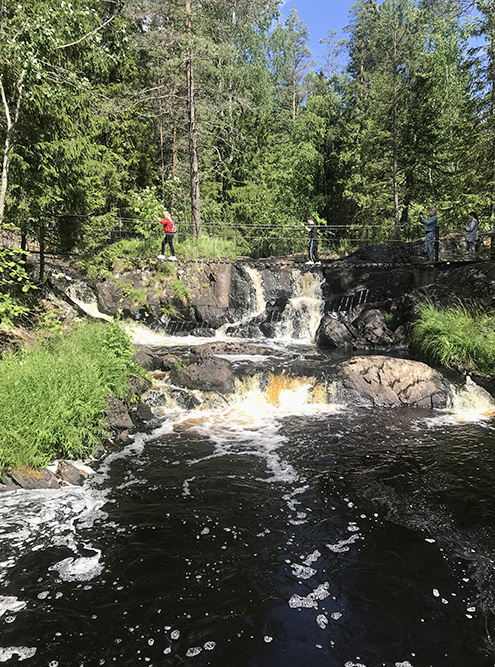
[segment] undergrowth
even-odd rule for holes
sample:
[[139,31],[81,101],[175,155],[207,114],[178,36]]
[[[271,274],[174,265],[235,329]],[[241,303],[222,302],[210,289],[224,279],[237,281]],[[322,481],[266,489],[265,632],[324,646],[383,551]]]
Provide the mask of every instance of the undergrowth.
[[237,249],[234,241],[217,237],[211,237],[203,235],[198,239],[191,237],[181,240],[177,244],[177,255],[179,259],[217,259],[226,258],[235,259],[237,256]]
[[139,370],[132,360],[132,346],[126,334],[116,325],[94,324],[77,325],[66,337],[58,336],[32,350],[6,355],[0,360],[0,470],[24,465],[40,469],[56,457],[79,458],[89,455],[105,433],[104,418],[106,401],[109,394],[124,399],[128,389],[128,380],[132,374],[138,374]]
[[413,340],[419,349],[430,359],[447,367],[460,365],[469,370],[475,370],[490,374],[495,374],[495,318],[483,312],[471,311],[463,306],[452,306],[439,310],[430,303],[422,306],[419,311],[419,317],[413,324],[412,332]]

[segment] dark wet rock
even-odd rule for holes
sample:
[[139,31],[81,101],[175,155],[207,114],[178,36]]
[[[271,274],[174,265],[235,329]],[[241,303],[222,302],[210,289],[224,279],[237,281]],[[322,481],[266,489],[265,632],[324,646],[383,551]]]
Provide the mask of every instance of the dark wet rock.
[[447,406],[449,396],[448,385],[442,376],[435,370],[420,362],[386,356],[375,356],[355,357],[341,365],[340,370],[344,382],[344,386],[358,402],[367,405],[394,406],[408,406],[434,408],[443,408]]
[[134,427],[128,411],[125,405],[121,400],[114,397],[109,397],[106,408],[106,418],[108,423],[112,428],[125,430]]
[[97,285],[97,301],[98,309],[101,313],[112,316],[117,316],[120,310],[124,309],[128,309],[132,306],[130,300],[125,298],[122,288],[118,286],[113,280],[108,280]]
[[140,366],[146,370],[155,370],[155,358],[151,350],[143,347],[144,348],[137,348],[133,356],[133,361]]
[[40,471],[24,469],[14,469],[4,476],[7,483],[9,479],[19,488],[26,489],[48,489],[59,488],[59,481],[54,473],[47,469]]
[[316,334],[316,342],[320,347],[324,347],[332,349],[349,349],[353,347],[356,339],[356,333],[351,325],[339,319],[325,316],[322,320]]
[[125,431],[120,432],[118,436],[118,441],[124,445],[129,444],[131,441],[130,434],[128,430],[123,430]]
[[154,420],[154,416],[151,409],[144,401],[140,401],[136,407],[136,414],[139,420],[143,422],[150,422]]
[[211,354],[231,354],[235,355],[239,354],[250,355],[268,355],[273,354],[273,350],[260,345],[235,341],[214,341],[214,342],[201,345],[198,350],[207,352]]
[[129,393],[131,397],[134,396],[140,397],[151,385],[151,381],[145,377],[135,376],[131,376],[129,380]]
[[385,322],[384,315],[380,310],[376,309],[363,310],[352,323],[357,332],[357,336],[362,346],[381,347],[390,347],[395,345],[396,341],[393,333],[388,327]]
[[316,341],[319,346],[334,349],[383,349],[400,348],[404,349],[408,347],[408,340],[405,328],[401,326],[393,330],[386,324],[384,311],[364,305],[347,314],[337,314],[333,316],[328,315],[323,317],[316,335]]
[[22,487],[15,483],[13,479],[6,474],[4,474],[2,480],[3,483],[0,483],[0,492],[3,491],[9,491],[18,490]]
[[94,459],[98,460],[104,457],[106,453],[105,446],[104,448],[103,444],[98,444],[95,448],[92,455]]
[[202,354],[195,363],[192,363],[180,371],[177,371],[177,375],[174,379],[179,385],[190,389],[199,389],[205,391],[214,391],[225,394],[234,392],[234,376],[232,368],[229,362],[223,359],[206,354]]
[[75,486],[81,486],[88,477],[89,476],[87,472],[77,467],[73,464],[64,460],[58,462],[56,474],[59,479],[64,483]]

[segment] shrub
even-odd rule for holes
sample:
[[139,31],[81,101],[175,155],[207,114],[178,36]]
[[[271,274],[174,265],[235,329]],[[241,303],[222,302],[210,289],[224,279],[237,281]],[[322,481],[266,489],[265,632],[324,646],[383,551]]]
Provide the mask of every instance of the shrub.
[[432,360],[438,362],[447,367],[462,365],[468,369],[495,374],[495,318],[483,312],[471,312],[463,306],[453,306],[439,310],[429,303],[420,307],[418,319],[413,323],[412,333],[414,342],[422,352]]
[[28,313],[29,308],[25,301],[25,295],[31,290],[35,289],[35,286],[30,279],[26,271],[23,263],[25,252],[18,249],[12,249],[1,247],[0,250],[0,325],[12,326],[17,318]]
[[129,376],[141,372],[132,361],[132,345],[124,332],[117,325],[85,324],[74,328],[66,337],[59,336],[29,352],[5,355],[0,362],[0,469],[23,465],[39,469],[57,457],[79,458],[89,455],[105,432],[104,419],[106,401],[109,394],[122,398],[127,394]]

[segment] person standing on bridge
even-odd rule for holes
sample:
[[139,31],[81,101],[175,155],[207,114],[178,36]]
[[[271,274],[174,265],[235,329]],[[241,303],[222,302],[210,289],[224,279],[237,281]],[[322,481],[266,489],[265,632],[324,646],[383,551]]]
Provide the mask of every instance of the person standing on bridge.
[[429,208],[428,211],[429,216],[426,220],[422,214],[420,214],[420,220],[425,229],[425,244],[427,256],[429,261],[435,261],[434,243],[438,224],[438,219],[436,211],[434,208]]
[[154,217],[161,223],[163,227],[164,237],[162,241],[161,250],[161,254],[156,257],[159,259],[165,259],[164,253],[166,244],[170,246],[171,255],[168,259],[172,261],[176,261],[175,252],[173,242],[173,237],[177,230],[176,225],[174,224],[168,211],[163,211],[163,219],[157,216]]
[[478,217],[473,211],[468,214],[469,219],[469,223],[465,228],[466,233],[465,240],[465,249],[467,253],[474,256],[476,242],[478,238],[478,228],[479,224]]
[[319,261],[318,248],[318,229],[314,220],[311,216],[307,218],[307,223],[302,223],[306,230],[309,234],[309,240],[308,251],[309,259],[306,263],[306,265],[321,265],[321,262]]

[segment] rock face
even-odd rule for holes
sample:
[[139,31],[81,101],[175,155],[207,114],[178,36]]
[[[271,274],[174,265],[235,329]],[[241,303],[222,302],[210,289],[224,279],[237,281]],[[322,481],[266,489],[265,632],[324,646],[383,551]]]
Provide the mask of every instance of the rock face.
[[358,404],[388,406],[405,406],[435,408],[443,408],[447,406],[449,397],[448,387],[441,375],[427,365],[420,362],[397,358],[373,355],[367,356],[355,357],[341,365],[341,373],[345,388],[350,391],[353,398]]
[[234,376],[231,366],[228,361],[205,354],[201,354],[197,362],[190,364],[179,372],[178,371],[176,380],[178,385],[191,389],[200,389],[204,391],[213,391],[225,394],[232,393],[235,387]]
[[33,489],[48,489],[59,488],[59,482],[55,474],[46,469],[41,471],[17,469],[12,471],[5,476],[8,483],[9,479],[13,484],[7,484],[9,490],[14,488]]
[[373,348],[377,349],[406,348],[408,343],[404,327],[399,327],[394,331],[387,326],[383,312],[375,308],[360,307],[349,316],[345,317],[332,316],[324,316],[316,335],[316,341],[319,346],[334,349],[366,349]]
[[107,421],[110,426],[118,430],[132,429],[133,423],[126,407],[122,401],[114,397],[110,397],[107,402],[106,415]]

